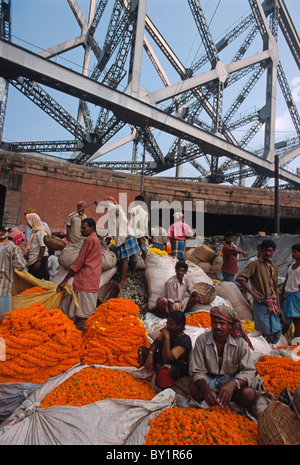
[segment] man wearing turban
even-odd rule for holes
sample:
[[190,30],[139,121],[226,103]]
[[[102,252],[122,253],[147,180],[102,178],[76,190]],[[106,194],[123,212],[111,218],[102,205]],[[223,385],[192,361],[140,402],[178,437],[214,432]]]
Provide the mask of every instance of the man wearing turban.
[[252,357],[252,345],[235,311],[228,307],[224,306],[220,307],[212,307],[210,312],[211,318],[211,331],[201,334],[196,340],[192,355],[191,364],[191,370],[193,381],[190,390],[191,396],[198,402],[204,401],[210,406],[218,405],[226,407],[231,400],[236,402],[242,406],[247,408],[251,406],[255,399],[255,391],[252,385],[255,380],[255,366]]

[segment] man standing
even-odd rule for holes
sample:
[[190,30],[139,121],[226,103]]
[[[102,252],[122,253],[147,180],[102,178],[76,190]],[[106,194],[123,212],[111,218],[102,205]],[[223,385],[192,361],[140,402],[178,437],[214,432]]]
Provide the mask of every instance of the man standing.
[[171,243],[171,255],[175,257],[179,260],[184,261],[185,242],[187,238],[191,238],[194,234],[192,230],[188,224],[184,222],[184,215],[180,212],[176,212],[174,215],[175,222],[169,227],[168,233],[168,237]]
[[[277,246],[274,241],[266,239],[261,244],[261,257],[258,259],[249,263],[245,269],[237,276],[236,280],[240,285],[244,291],[248,292],[253,298],[253,311],[256,331],[261,331],[263,335],[269,343],[276,344],[279,340],[282,333],[281,323],[280,319],[281,313],[279,302],[278,279],[278,270],[276,266],[271,260]],[[250,279],[251,287],[246,283]]]
[[[139,195],[135,197],[135,206],[130,210],[128,218],[128,225],[133,231],[138,242],[142,255],[143,260],[145,260],[147,255],[150,253],[150,248],[148,240],[148,211],[144,199],[143,195]],[[135,273],[138,260],[140,254],[139,252],[133,256],[132,261],[132,270],[130,274],[131,277],[135,277]]]
[[26,268],[26,261],[22,254],[21,248],[17,246],[10,237],[8,239],[4,240],[0,243],[0,315],[4,314],[12,310],[12,298],[11,293],[13,284],[14,274],[14,270],[15,268],[21,271]]
[[115,242],[117,249],[117,257],[119,265],[120,281],[119,286],[124,288],[127,284],[127,275],[129,258],[140,252],[139,244],[130,225],[128,223],[128,219],[123,209],[112,196],[106,196],[103,201],[99,202],[98,206],[104,207],[107,217],[106,227],[107,233],[107,238],[112,238]]
[[58,286],[58,290],[62,290],[68,282],[70,278],[74,277],[73,282],[73,288],[78,300],[79,307],[70,306],[68,310],[68,315],[74,322],[78,329],[83,329],[85,320],[96,310],[97,304],[97,297],[100,284],[102,265],[102,257],[101,244],[96,232],[96,226],[95,221],[91,218],[85,218],[82,222],[81,232],[84,238],[84,242],[78,256],[73,264],[72,264],[68,273],[64,279]]
[[44,225],[40,217],[35,213],[30,213],[26,215],[26,220],[28,224],[32,230],[29,240],[26,245],[24,252],[25,257],[29,256],[28,257],[27,266],[28,272],[37,278],[42,279],[49,280],[49,274],[47,266],[48,256],[49,254],[48,249],[45,245],[44,241],[44,237],[51,234],[49,228]]
[[248,253],[237,249],[236,245],[233,243],[234,237],[233,233],[230,231],[225,232],[225,242],[222,250],[223,258],[222,273],[223,277],[223,281],[230,281],[234,282],[235,276],[238,270],[237,261],[237,255],[240,254],[244,256],[244,257],[248,257],[249,255]]
[[300,243],[298,243],[293,245],[291,249],[292,257],[295,261],[288,267],[286,278],[282,287],[280,297],[282,304],[282,312],[284,321],[284,325],[288,331],[290,325],[294,323],[295,330],[294,334],[294,338],[300,338]]
[[86,203],[87,202],[81,201],[77,203],[77,210],[69,215],[68,216],[66,222],[66,234],[68,242],[74,243],[83,242],[84,238],[82,235],[81,230],[82,221],[87,218],[85,213]]
[[255,401],[255,391],[252,385],[255,380],[255,366],[251,352],[252,345],[235,312],[231,309],[227,307],[212,307],[210,312],[211,316],[211,331],[202,334],[195,340],[195,346],[193,350],[190,368],[192,373],[193,381],[190,387],[190,394],[196,401],[200,402],[204,401],[210,406],[214,406],[219,405],[224,407],[228,406],[230,400],[235,401],[240,405],[247,408]]

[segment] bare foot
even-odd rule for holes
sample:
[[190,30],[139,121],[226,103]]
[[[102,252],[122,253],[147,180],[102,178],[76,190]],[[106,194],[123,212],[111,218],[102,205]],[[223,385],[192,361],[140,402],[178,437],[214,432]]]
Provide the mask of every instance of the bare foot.
[[127,286],[127,281],[126,280],[124,281],[120,281],[119,283],[119,287],[122,288]]
[[129,274],[128,272],[128,276],[134,278],[135,278],[135,273],[130,272]]

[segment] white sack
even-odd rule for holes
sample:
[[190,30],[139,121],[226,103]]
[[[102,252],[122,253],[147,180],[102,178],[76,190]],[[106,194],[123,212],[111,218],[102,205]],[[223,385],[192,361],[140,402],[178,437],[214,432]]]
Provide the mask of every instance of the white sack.
[[106,248],[102,246],[102,272],[109,270],[113,268],[117,265],[117,258],[116,253],[112,250],[108,248]]
[[167,280],[171,277],[175,275],[175,270],[176,258],[169,255],[162,256],[154,254],[150,254],[146,259],[146,264],[145,273],[148,289],[148,306],[149,310],[155,309],[156,305],[157,298],[164,296],[164,285]]
[[10,382],[6,383],[0,383],[0,423],[7,419],[14,411],[15,409],[21,405],[23,401],[31,395],[34,391],[40,387],[40,384],[26,383],[17,383]]
[[228,282],[224,281],[216,286],[217,295],[230,302],[233,308],[237,314],[240,320],[253,320],[253,314],[250,306],[246,300],[243,296],[237,285],[233,282]]
[[[167,389],[159,393],[150,401],[122,399],[107,399],[80,407],[66,406],[56,406],[43,409],[39,408],[41,400],[58,385],[82,369],[88,367],[85,365],[77,365],[63,374],[49,380],[23,403],[0,427],[0,445],[119,445],[126,444],[134,432],[135,445],[143,445],[148,428],[148,420],[163,409],[171,407],[175,397],[175,391]],[[116,369],[129,372],[134,376],[145,378],[151,376],[144,368],[140,369],[133,367],[104,367],[100,365],[92,365],[97,368]]]
[[212,285],[214,284],[213,280],[204,272],[204,270],[194,263],[188,260],[185,261],[188,265],[188,270],[186,275],[191,281],[193,285],[197,283],[206,283]]
[[58,261],[61,266],[66,269],[69,270],[69,269],[76,259],[82,247],[83,243],[83,241],[81,242],[73,243],[69,243],[61,252],[61,253],[58,258]]

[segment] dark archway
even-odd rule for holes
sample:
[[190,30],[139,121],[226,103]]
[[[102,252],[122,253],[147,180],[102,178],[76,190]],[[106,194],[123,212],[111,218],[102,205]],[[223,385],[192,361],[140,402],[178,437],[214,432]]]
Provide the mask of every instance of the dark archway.
[[6,194],[6,188],[5,186],[0,184],[0,224],[2,225],[3,223],[4,209]]

